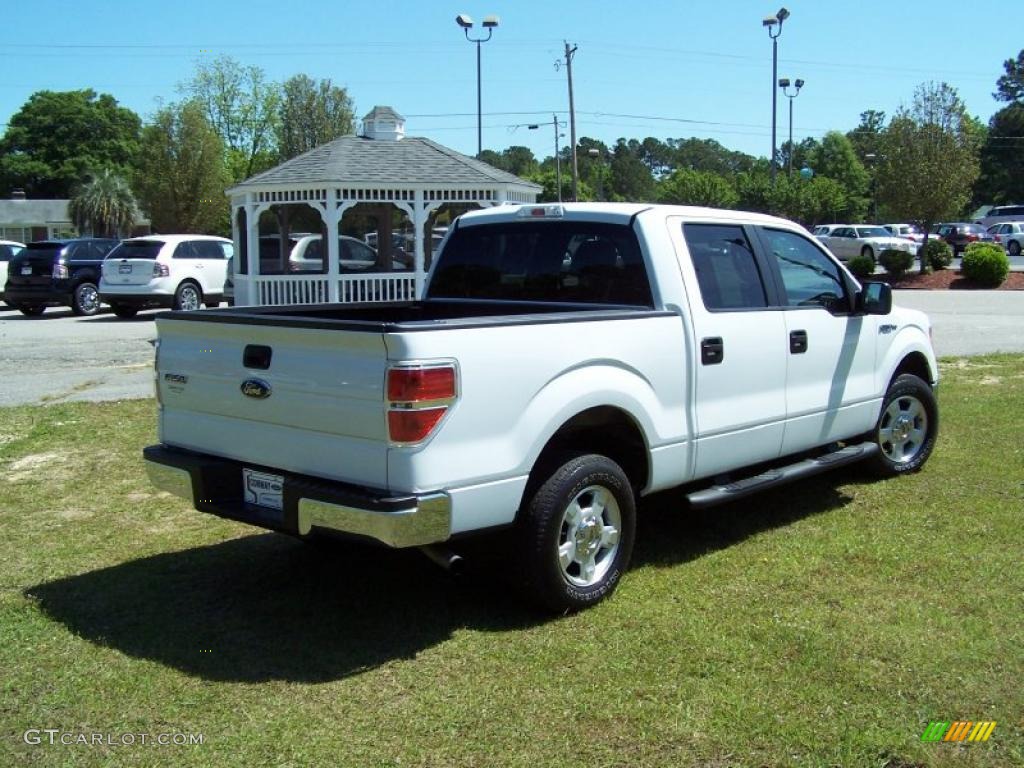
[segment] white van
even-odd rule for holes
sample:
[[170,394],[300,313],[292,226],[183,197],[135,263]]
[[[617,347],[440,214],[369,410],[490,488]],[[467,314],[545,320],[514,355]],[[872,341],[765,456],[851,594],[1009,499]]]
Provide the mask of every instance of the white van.
[[1006,205],[1004,206],[997,206],[990,208],[984,217],[975,222],[987,228],[994,224],[1001,223],[1005,221],[1024,221],[1024,205]]

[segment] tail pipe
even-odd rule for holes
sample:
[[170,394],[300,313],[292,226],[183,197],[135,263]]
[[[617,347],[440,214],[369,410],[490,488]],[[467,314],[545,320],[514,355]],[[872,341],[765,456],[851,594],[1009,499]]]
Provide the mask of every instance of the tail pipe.
[[463,557],[447,548],[439,545],[426,545],[418,548],[427,558],[446,571],[453,575],[458,576],[462,574],[464,569],[464,561]]

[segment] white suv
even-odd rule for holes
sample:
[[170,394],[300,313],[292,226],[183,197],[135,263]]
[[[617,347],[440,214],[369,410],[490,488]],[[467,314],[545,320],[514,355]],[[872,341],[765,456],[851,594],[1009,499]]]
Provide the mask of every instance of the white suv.
[[217,306],[222,300],[228,260],[233,254],[232,241],[222,237],[198,235],[156,235],[125,240],[112,250],[104,261],[99,290],[102,301],[108,303],[119,318],[133,317],[141,309],[151,307],[171,307],[178,310],[196,310],[204,303],[209,307]]

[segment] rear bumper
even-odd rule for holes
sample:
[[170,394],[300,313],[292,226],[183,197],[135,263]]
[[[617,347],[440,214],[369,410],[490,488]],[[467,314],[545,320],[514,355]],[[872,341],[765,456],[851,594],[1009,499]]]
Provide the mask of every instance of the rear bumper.
[[356,486],[244,464],[248,468],[280,475],[284,478],[282,510],[278,511],[246,503],[243,497],[242,463],[198,453],[158,445],[145,448],[143,452],[147,473],[154,486],[190,501],[199,511],[302,537],[308,536],[319,530],[370,538],[392,547],[413,547],[445,541],[451,536],[451,499],[446,493],[403,496],[393,496]]
[[36,285],[32,286],[19,285],[8,282],[4,289],[5,301],[12,304],[23,304],[70,305],[72,298],[72,291],[68,285],[55,286],[51,285],[47,286]]
[[140,292],[138,287],[124,288],[109,285],[101,282],[99,293],[102,301],[109,304],[117,304],[130,307],[142,308],[151,307],[162,307],[169,308],[174,306],[174,295],[173,291],[169,293],[152,291]]

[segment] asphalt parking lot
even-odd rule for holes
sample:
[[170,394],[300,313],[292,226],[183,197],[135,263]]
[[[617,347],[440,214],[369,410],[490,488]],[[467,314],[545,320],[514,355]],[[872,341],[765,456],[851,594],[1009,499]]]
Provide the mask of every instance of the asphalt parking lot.
[[[94,317],[76,317],[66,308],[49,308],[42,317],[28,318],[5,306],[0,309],[0,406],[78,400],[110,400],[145,397],[152,395],[152,361],[156,311],[143,312],[133,320],[120,320],[105,308]],[[1024,291],[895,291],[895,304],[928,312],[934,326],[934,343],[938,355],[974,355],[1001,351],[1024,353]]]

